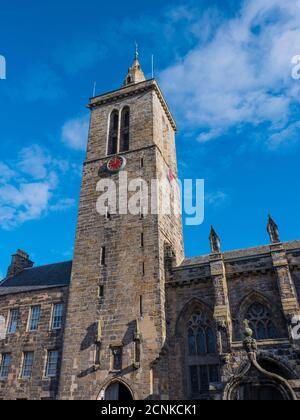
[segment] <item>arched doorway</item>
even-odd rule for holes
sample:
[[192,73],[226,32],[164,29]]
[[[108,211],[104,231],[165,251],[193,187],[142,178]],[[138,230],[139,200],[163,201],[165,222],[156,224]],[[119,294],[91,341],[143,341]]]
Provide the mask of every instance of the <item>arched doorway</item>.
[[280,391],[274,386],[267,384],[251,384],[242,384],[236,389],[235,394],[235,400],[250,401],[283,401],[284,397]]
[[104,400],[111,401],[133,401],[133,397],[131,392],[127,386],[122,383],[118,381],[112,383],[106,388],[104,396]]

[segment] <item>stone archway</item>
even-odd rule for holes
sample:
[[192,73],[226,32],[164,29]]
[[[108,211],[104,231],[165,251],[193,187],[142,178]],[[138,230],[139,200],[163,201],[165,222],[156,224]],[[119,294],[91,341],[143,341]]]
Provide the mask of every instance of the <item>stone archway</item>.
[[270,365],[264,367],[259,361],[257,344],[256,340],[252,338],[253,331],[246,325],[245,331],[246,337],[244,341],[244,347],[248,357],[248,361],[244,366],[240,373],[233,377],[231,381],[227,385],[224,392],[224,400],[235,400],[258,401],[264,400],[269,401],[297,400],[297,397],[288,380],[284,378],[279,374],[265,369]]
[[113,381],[109,383],[101,393],[101,398],[102,400],[113,401],[133,401],[134,399],[133,394],[128,385],[121,381],[117,380],[118,381]]

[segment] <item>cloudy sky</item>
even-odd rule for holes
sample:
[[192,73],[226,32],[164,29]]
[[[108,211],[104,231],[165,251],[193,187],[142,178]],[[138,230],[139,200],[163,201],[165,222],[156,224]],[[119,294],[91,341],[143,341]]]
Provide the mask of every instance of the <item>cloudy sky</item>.
[[1,250],[0,273],[4,274],[11,255],[18,247],[30,253],[38,265],[72,258],[81,171],[88,128],[88,113],[85,107],[97,81],[97,94],[119,88],[132,60],[135,40],[139,43],[141,60],[145,73],[151,76],[151,54],[155,55],[155,73],[178,123],[179,131],[177,140],[180,178],[204,178],[206,185],[206,207],[205,223],[198,227],[185,227],[186,254],[191,255],[207,253],[209,228],[212,223],[220,234],[223,250],[254,246],[267,243],[266,226],[267,214],[271,212],[280,225],[282,240],[300,238],[299,159],[299,133],[300,80],[292,77],[293,57],[300,54],[300,0],[222,0],[127,2],[117,0],[111,5],[101,1],[55,0],[45,2],[13,0],[1,6],[0,25],[0,54],[7,59],[7,80],[0,80],[0,232]]

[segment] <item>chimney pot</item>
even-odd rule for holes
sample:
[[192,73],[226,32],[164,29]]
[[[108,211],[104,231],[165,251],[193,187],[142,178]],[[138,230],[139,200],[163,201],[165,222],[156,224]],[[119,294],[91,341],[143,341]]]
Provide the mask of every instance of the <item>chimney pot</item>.
[[18,249],[16,253],[12,256],[12,260],[7,272],[7,277],[12,277],[20,273],[26,269],[28,268],[32,268],[34,263],[30,260],[29,254],[28,254],[22,250]]

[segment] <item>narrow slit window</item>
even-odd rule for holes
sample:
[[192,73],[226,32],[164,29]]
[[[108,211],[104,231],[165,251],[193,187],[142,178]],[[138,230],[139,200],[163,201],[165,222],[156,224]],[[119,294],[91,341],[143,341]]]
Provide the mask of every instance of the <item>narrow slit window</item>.
[[102,299],[104,298],[104,286],[102,285],[100,286],[99,287],[99,298]]
[[108,207],[106,207],[106,219],[108,220],[112,219],[111,218],[110,208]]
[[145,234],[141,233],[141,246],[143,249],[144,245],[144,235]]
[[140,316],[143,317],[143,296],[140,296]]
[[101,265],[101,266],[105,266],[106,262],[106,249],[107,248],[103,247],[101,249],[101,258],[100,256],[101,262],[100,261]]

